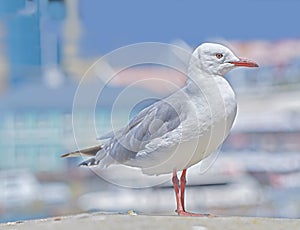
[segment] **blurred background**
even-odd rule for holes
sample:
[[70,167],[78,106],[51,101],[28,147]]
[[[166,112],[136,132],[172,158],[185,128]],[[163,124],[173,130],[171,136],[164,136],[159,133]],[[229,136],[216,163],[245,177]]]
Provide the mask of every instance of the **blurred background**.
[[[223,1],[143,1],[49,0],[0,0],[0,214],[0,222],[12,221],[94,211],[127,213],[128,209],[147,214],[174,214],[175,198],[170,182],[150,188],[131,189],[108,183],[88,169],[76,167],[81,159],[60,159],[61,154],[77,148],[72,130],[72,103],[79,81],[91,65],[102,56],[120,47],[134,43],[151,41],[178,44],[189,50],[206,41],[226,41],[238,55],[255,60],[260,64],[260,68],[254,70],[242,69],[232,71],[227,77],[237,93],[239,104],[238,116],[231,134],[222,147],[220,155],[214,165],[204,174],[195,167],[188,173],[187,208],[192,211],[228,215],[300,218],[300,212],[300,51],[299,2],[258,0],[246,1],[231,0]],[[141,79],[155,78],[170,81],[179,86],[185,82],[184,76],[161,67],[142,66],[121,72],[111,82],[102,93],[102,99],[95,115],[98,130],[103,134],[111,128],[110,113],[115,98],[129,85]],[[136,88],[128,97],[128,103],[139,93],[160,97],[167,95],[173,90],[167,85],[157,85],[150,81]],[[98,143],[86,128],[89,121],[84,110],[80,114],[82,143],[88,145]],[[120,106],[116,115],[121,123],[128,120],[127,106],[124,102],[124,112]],[[115,180],[137,182],[138,178],[120,173],[115,175]],[[87,99],[90,93],[86,90]],[[94,87],[91,80],[90,87]]]

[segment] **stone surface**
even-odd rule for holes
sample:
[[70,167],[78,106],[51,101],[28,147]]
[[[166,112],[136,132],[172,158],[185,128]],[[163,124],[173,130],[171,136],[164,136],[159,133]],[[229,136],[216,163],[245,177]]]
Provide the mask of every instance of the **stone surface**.
[[118,214],[104,214],[100,213],[86,214],[82,214],[70,216],[56,217],[44,219],[20,222],[13,222],[2,224],[0,224],[0,229],[6,230],[16,230],[53,229],[57,230],[62,229],[82,229],[86,230],[97,229],[114,229],[118,230],[122,229],[126,230],[139,229],[164,229],[181,230],[185,229],[198,230],[236,230],[252,230],[285,229],[283,230],[291,229],[295,230],[300,229],[300,220],[292,219],[253,218],[247,217],[216,217],[208,218],[169,216],[157,216],[137,215],[135,213],[130,215]]

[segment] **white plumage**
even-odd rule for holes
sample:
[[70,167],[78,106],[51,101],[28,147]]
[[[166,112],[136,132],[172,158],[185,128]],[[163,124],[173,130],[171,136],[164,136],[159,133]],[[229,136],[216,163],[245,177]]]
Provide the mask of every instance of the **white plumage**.
[[[183,176],[185,177],[186,169],[192,165],[196,164],[216,150],[223,142],[229,133],[236,115],[237,107],[235,95],[231,87],[224,76],[228,71],[238,66],[253,67],[259,66],[256,63],[238,58],[233,52],[226,47],[219,44],[209,43],[204,43],[194,50],[190,61],[188,71],[188,79],[185,86],[168,97],[155,103],[141,111],[137,116],[130,121],[128,125],[114,133],[110,133],[101,138],[105,141],[95,156],[84,162],[80,165],[97,165],[100,167],[106,167],[112,164],[122,164],[134,167],[140,167],[145,174],[156,175],[173,172],[173,179],[177,200],[177,210],[178,214],[189,214],[184,209],[183,198],[184,194],[177,193],[176,186],[178,188],[176,171],[184,170]],[[63,155],[71,157],[74,153]],[[83,150],[85,154],[89,151]],[[184,191],[185,183],[182,186]]]

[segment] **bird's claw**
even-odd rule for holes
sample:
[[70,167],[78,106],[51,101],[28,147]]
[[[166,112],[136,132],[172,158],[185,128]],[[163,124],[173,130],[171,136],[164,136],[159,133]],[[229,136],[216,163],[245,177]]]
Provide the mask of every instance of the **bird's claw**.
[[176,209],[177,214],[180,216],[184,216],[199,217],[208,217],[210,218],[217,217],[216,215],[212,214],[205,214],[195,213],[183,211],[177,211]]

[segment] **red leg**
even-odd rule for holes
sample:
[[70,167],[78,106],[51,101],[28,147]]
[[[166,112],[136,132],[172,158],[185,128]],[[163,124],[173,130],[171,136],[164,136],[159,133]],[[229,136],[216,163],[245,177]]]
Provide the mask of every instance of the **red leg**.
[[178,181],[176,170],[173,171],[173,175],[172,180],[175,192],[176,197],[177,209],[178,210],[176,210],[179,216],[195,216],[202,217],[206,216],[211,217],[213,216],[209,214],[201,214],[186,212],[184,206],[184,195],[186,183],[186,173],[187,169],[184,169],[181,176],[180,181],[180,192],[179,189],[179,179]]
[[183,211],[185,211],[185,207],[184,203],[185,205],[184,198],[185,200],[185,195],[186,179],[186,175],[187,169],[184,169],[182,172],[180,179],[180,190],[181,202],[183,209]]
[[175,192],[176,199],[177,209],[177,213],[180,213],[178,212],[183,211],[183,207],[182,206],[180,193],[179,188],[179,181],[177,177],[177,173],[175,169],[173,171],[173,175],[172,180]]

